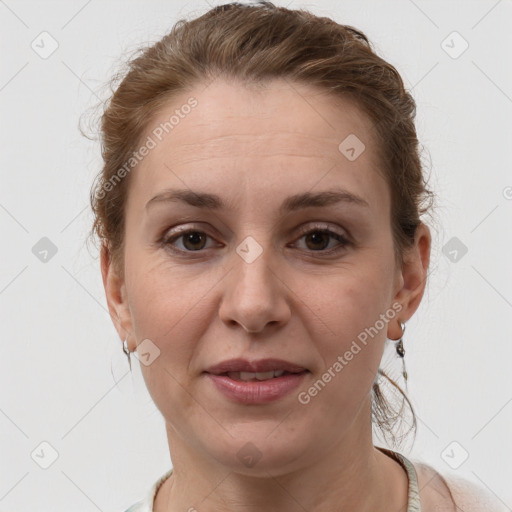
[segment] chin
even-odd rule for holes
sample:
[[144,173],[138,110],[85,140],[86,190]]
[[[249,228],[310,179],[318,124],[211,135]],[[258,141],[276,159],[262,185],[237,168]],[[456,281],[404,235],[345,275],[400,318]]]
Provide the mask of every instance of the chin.
[[298,429],[293,431],[295,435],[287,432],[277,433],[279,427],[276,421],[273,428],[277,427],[272,436],[268,433],[273,431],[267,427],[258,429],[248,428],[245,432],[239,428],[237,434],[232,437],[225,432],[224,443],[213,442],[208,449],[212,458],[232,472],[249,476],[262,477],[277,476],[289,473],[298,469],[302,464],[311,448],[318,445],[318,441],[301,435]]

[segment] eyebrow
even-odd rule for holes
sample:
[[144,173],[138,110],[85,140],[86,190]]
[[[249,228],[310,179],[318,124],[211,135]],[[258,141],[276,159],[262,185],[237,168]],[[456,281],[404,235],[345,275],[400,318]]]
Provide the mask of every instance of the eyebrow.
[[[290,212],[310,207],[323,207],[339,203],[347,203],[365,207],[369,207],[368,202],[361,197],[345,189],[334,189],[314,193],[308,192],[298,194],[287,197],[283,202],[280,208],[280,213]],[[210,209],[214,210],[227,209],[227,206],[220,196],[215,194],[200,192],[195,192],[189,189],[167,189],[155,196],[146,203],[146,210],[153,204],[165,202],[182,202],[191,206],[204,209]]]

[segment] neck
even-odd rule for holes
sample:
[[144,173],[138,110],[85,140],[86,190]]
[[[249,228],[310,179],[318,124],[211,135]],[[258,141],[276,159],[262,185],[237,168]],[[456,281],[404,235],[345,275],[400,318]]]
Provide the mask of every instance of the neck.
[[371,512],[387,511],[406,512],[408,484],[407,476],[403,468],[395,461],[374,447],[371,435],[371,424],[355,421],[350,430],[326,453],[321,454],[310,464],[301,466],[291,471],[279,473],[266,472],[265,476],[250,476],[239,473],[192,449],[171,427],[167,426],[167,433],[173,464],[173,474],[165,481],[157,495],[154,506],[154,512],[173,512],[179,510],[212,512],[236,510],[246,512],[274,511],[285,512],[299,511],[324,512],[335,510],[341,512]]

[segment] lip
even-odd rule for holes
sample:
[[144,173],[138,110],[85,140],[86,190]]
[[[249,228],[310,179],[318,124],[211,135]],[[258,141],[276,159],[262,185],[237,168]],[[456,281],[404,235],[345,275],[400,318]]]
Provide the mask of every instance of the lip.
[[[239,358],[227,360],[210,367],[205,373],[208,378],[225,397],[232,401],[247,405],[251,404],[255,405],[273,402],[284,397],[300,385],[309,370],[297,364],[280,359],[263,359],[251,361]],[[230,378],[226,373],[231,372],[265,372],[273,370],[282,370],[290,373],[263,381],[243,381]]]
[[216,388],[227,398],[235,402],[248,405],[252,404],[256,405],[269,403],[280,399],[284,397],[300,385],[304,378],[309,372],[305,369],[303,372],[286,374],[278,377],[262,381],[245,381],[235,380],[226,375],[216,375],[208,373],[206,375],[212,381]]
[[210,367],[205,371],[210,374],[217,375],[229,372],[238,372],[242,371],[247,372],[264,372],[274,370],[281,370],[293,373],[300,373],[307,369],[297,364],[280,359],[270,358],[251,361],[241,358],[237,358],[224,361]]

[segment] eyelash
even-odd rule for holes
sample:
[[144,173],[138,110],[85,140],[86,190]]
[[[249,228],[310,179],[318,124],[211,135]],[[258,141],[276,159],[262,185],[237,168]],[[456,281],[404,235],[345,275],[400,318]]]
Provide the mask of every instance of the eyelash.
[[[312,233],[319,233],[329,235],[329,238],[333,238],[339,242],[339,245],[331,249],[313,250],[306,250],[307,252],[314,253],[322,253],[322,255],[330,255],[336,253],[350,245],[351,242],[344,236],[323,226],[314,226],[312,229],[302,230],[298,240]],[[192,233],[199,233],[211,238],[207,233],[198,229],[191,228],[183,230],[168,237],[163,237],[161,240],[161,245],[175,253],[182,255],[187,254],[199,253],[204,252],[205,249],[200,249],[195,251],[191,250],[176,249],[172,244],[186,235]]]

